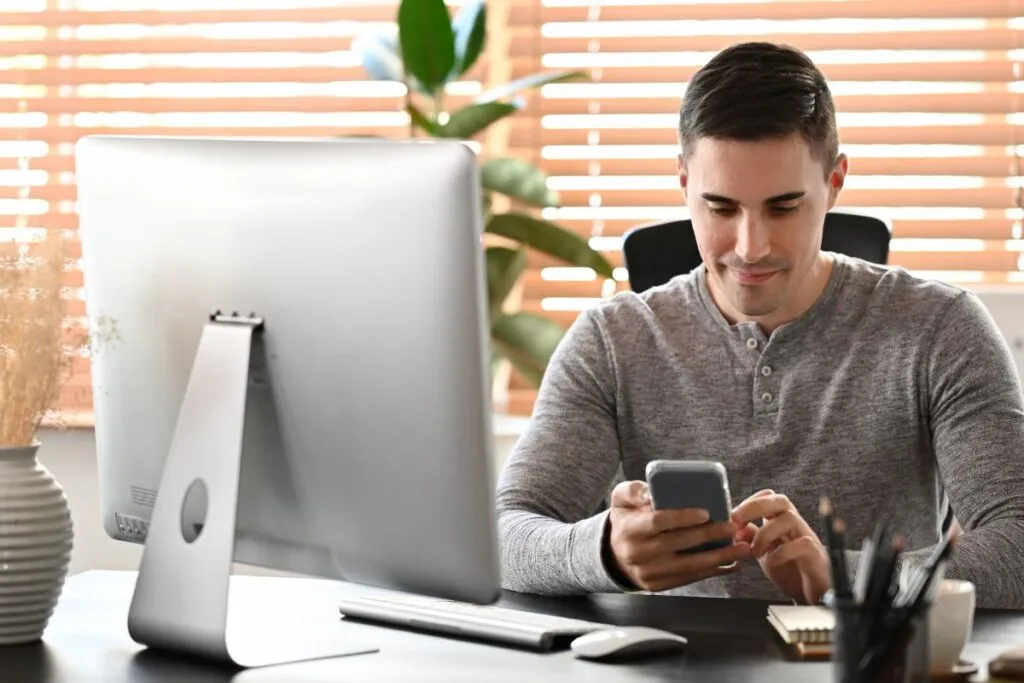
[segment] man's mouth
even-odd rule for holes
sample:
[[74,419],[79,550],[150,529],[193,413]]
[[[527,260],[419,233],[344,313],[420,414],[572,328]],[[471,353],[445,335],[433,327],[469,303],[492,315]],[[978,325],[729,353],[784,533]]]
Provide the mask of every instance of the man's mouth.
[[756,285],[765,283],[773,277],[779,271],[775,270],[763,271],[739,270],[734,270],[730,269],[731,275],[742,285]]

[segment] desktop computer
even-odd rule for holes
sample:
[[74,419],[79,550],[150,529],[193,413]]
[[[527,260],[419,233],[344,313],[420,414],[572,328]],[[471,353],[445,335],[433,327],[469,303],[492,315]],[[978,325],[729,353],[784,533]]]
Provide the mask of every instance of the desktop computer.
[[92,332],[92,371],[102,519],[111,538],[145,545],[127,626],[138,643],[254,666],[375,650],[372,643],[288,643],[287,633],[248,636],[233,629],[230,573],[233,561],[478,605],[494,603],[501,591],[491,473],[490,365],[477,162],[469,148],[455,141],[221,139],[99,136],[82,138],[75,149],[87,314]]

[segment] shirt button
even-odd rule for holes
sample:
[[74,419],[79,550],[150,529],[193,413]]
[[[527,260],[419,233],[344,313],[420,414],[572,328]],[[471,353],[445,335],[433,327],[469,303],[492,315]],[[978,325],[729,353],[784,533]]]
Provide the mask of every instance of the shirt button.
[[761,397],[763,402],[765,403],[769,403],[773,400],[772,394],[771,394],[767,392],[763,393]]
[[749,338],[746,342],[747,347],[751,349],[753,349],[757,348],[758,344],[757,340],[754,338]]
[[762,376],[768,377],[772,372],[771,368],[768,366],[764,366],[761,368],[761,372]]

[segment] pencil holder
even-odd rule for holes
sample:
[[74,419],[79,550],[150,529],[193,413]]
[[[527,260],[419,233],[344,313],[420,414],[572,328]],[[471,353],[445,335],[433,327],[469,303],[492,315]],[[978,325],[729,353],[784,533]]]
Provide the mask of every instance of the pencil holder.
[[832,656],[833,683],[926,683],[930,682],[928,642],[928,611],[924,610],[909,621],[906,627],[895,633],[885,627],[885,623],[895,623],[906,615],[906,608],[888,608],[882,614],[868,606],[849,601],[835,601],[832,606],[835,616],[835,628],[833,632]]

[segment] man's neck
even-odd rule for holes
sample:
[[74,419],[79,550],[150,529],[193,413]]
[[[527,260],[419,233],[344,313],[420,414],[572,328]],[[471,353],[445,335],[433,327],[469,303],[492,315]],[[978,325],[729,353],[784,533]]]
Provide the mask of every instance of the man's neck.
[[755,322],[765,334],[770,334],[776,329],[801,317],[811,309],[824,293],[830,279],[834,265],[834,257],[822,251],[811,269],[799,283],[792,283],[794,296],[792,300],[777,310],[764,316],[746,316],[735,310],[729,304],[726,298],[717,292],[712,280],[705,275],[705,279],[712,299],[723,315],[732,325],[741,322]]

